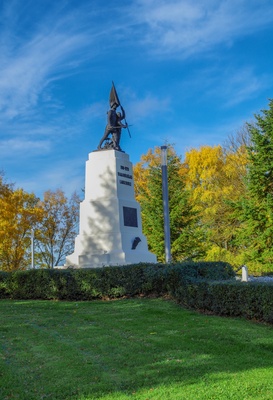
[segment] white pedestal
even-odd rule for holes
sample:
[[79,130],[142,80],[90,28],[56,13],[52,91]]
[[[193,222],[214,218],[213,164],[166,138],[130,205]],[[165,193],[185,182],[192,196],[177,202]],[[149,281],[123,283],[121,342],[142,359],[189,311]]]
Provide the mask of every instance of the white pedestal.
[[[89,155],[89,159],[86,163],[85,192],[85,199],[80,205],[80,215],[79,234],[75,240],[74,253],[66,258],[66,266],[73,265],[81,268],[100,267],[108,265],[118,265],[145,262],[156,262],[156,256],[148,251],[147,241],[142,232],[142,227],[140,207],[135,198],[132,163],[130,162],[128,154],[115,150],[92,151]],[[138,241],[137,247],[133,248],[134,241]]]

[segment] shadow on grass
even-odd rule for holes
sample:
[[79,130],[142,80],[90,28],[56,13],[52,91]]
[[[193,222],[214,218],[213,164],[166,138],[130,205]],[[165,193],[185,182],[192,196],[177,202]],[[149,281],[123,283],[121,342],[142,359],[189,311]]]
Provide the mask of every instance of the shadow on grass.
[[135,299],[109,302],[88,302],[78,303],[37,301],[13,302],[6,301],[0,302],[0,307],[3,320],[0,329],[0,341],[3,348],[1,386],[1,399],[12,397],[29,400],[42,398],[59,399],[97,399],[104,395],[118,393],[127,395],[164,386],[177,385],[184,387],[206,380],[209,384],[237,375],[234,383],[240,385],[240,377],[245,371],[272,368],[273,336],[271,327],[241,320],[202,315],[182,309],[172,302],[160,300]]

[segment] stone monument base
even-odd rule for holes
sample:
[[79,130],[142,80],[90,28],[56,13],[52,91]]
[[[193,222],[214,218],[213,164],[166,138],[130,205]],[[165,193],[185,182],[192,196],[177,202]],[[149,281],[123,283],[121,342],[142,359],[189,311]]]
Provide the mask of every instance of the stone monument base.
[[127,154],[116,150],[109,150],[95,151],[89,154],[89,159],[86,164],[85,198],[80,207],[80,231],[75,240],[75,252],[66,258],[66,266],[72,266],[80,268],[93,268],[114,265],[121,265],[144,262],[153,263],[157,261],[155,255],[149,252],[146,238],[142,232],[142,227],[140,207],[135,198],[132,164]]

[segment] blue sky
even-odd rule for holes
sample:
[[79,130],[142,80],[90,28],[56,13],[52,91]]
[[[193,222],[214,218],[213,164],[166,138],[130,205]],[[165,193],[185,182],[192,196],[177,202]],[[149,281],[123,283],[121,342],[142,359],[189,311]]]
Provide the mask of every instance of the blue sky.
[[253,121],[253,115],[268,107],[268,99],[273,98],[273,8],[271,0],[127,0],[123,2],[94,0],[0,0],[0,170],[4,171],[7,180],[39,196],[46,190],[61,188],[69,195],[76,190],[79,194],[84,186],[85,162],[90,152],[96,149],[105,127],[109,93],[113,79],[126,112],[132,135],[131,140],[125,130],[122,135],[121,146],[134,164],[151,148],[168,142],[174,144],[177,153],[183,157],[187,150],[205,145],[223,144],[226,139],[240,129],[246,121]]

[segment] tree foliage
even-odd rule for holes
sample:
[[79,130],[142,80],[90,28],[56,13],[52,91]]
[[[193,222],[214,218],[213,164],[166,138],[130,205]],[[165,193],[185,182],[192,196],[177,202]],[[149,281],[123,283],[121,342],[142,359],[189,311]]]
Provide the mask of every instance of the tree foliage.
[[238,254],[238,250],[235,240],[235,234],[240,224],[238,217],[234,211],[234,203],[245,194],[246,188],[244,180],[246,172],[247,158],[246,147],[242,144],[235,146],[236,138],[232,138],[232,146],[227,146],[225,149],[221,146],[203,146],[199,149],[193,149],[186,153],[185,162],[187,169],[186,187],[191,192],[191,200],[200,217],[199,223],[206,232],[206,259],[211,260],[223,260],[231,262]]
[[34,194],[30,194],[21,189],[14,189],[12,185],[3,182],[3,176],[0,180],[0,265],[2,270],[6,271],[10,271],[18,269],[24,269],[28,267],[30,263],[30,256],[31,230],[37,223],[41,219],[42,213],[38,203],[38,199]]
[[44,197],[42,201],[32,193],[28,193],[21,189],[14,189],[14,185],[5,182],[3,173],[0,173],[0,269],[6,271],[11,271],[30,268],[31,262],[31,231],[35,230],[35,266],[51,268],[64,260],[64,257],[73,251],[74,241],[78,222],[79,198],[75,193],[68,200],[61,189],[54,192],[50,191],[44,192]]
[[242,222],[239,239],[245,248],[245,261],[253,265],[260,264],[265,266],[272,271],[273,257],[273,100],[269,101],[269,109],[262,110],[260,114],[255,115],[256,122],[247,124],[251,140],[251,144],[248,147],[248,157],[249,159],[247,173],[247,196],[243,197],[238,207],[241,213],[241,220]]
[[[192,209],[189,199],[189,193],[185,188],[185,172],[183,164],[175,152],[173,147],[169,145],[167,159],[170,219],[171,249],[172,260],[180,260],[186,257],[195,257],[201,253],[202,249],[202,230],[196,226],[196,214]],[[141,161],[135,166],[134,171],[136,198],[140,203],[142,211],[143,230],[148,240],[150,250],[157,255],[158,261],[164,261],[165,257],[164,232],[164,224],[162,190],[161,157],[161,149],[157,146],[154,151],[149,150],[147,154],[142,156]]]
[[35,235],[35,244],[38,251],[36,258],[37,262],[41,267],[52,268],[64,261],[65,256],[73,252],[75,238],[78,224],[79,212],[79,197],[74,192],[69,200],[61,189],[58,189],[54,192],[49,190],[44,193],[44,198],[39,204],[43,212],[43,218],[38,225]]

